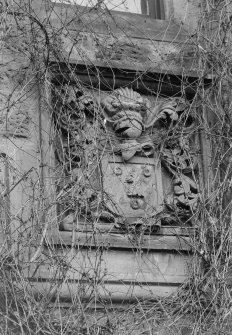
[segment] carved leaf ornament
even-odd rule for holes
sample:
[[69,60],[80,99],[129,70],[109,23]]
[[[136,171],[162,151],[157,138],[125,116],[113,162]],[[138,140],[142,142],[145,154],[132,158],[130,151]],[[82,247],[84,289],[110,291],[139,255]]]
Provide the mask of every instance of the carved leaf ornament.
[[196,181],[198,166],[197,148],[195,140],[195,135],[197,127],[193,112],[188,102],[180,98],[163,99],[152,106],[149,100],[138,93],[128,88],[120,88],[109,94],[102,94],[100,101],[88,93],[79,92],[72,87],[68,87],[65,92],[61,92],[56,104],[55,122],[57,129],[56,151],[58,163],[62,171],[62,177],[59,176],[57,184],[57,200],[62,212],[63,223],[62,228],[66,230],[68,226],[77,216],[82,223],[91,222],[113,224],[118,227],[139,227],[145,231],[155,232],[161,224],[172,225],[191,224],[191,219],[197,207],[198,197],[198,189]]

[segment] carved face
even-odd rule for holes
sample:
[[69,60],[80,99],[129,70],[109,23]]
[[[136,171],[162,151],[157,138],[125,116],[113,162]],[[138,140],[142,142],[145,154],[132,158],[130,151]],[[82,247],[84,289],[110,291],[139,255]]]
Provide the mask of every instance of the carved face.
[[113,123],[113,127],[116,134],[123,136],[121,137],[130,138],[137,138],[142,134],[143,128],[143,121],[141,115],[137,112],[127,110],[120,112],[116,115],[116,119]]
[[107,121],[112,123],[113,129],[116,133],[122,137],[129,138],[136,138],[140,137],[144,128],[144,121],[147,115],[147,110],[150,106],[149,100],[145,99],[138,93],[127,88],[125,89],[120,89],[116,90],[113,94],[108,96],[101,101],[101,106],[103,107],[103,111]]

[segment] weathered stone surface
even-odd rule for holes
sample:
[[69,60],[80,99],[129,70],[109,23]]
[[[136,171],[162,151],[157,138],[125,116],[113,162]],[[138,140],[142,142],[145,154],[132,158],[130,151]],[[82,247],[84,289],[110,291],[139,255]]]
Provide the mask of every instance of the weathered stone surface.
[[64,56],[66,56],[69,62],[80,63],[85,63],[86,65],[97,64],[103,64],[112,67],[134,69],[145,71],[149,71],[160,72],[167,71],[171,73],[185,73],[189,75],[195,75],[197,68],[197,64],[194,64],[195,58],[195,49],[190,45],[183,46],[181,42],[172,43],[163,41],[153,41],[141,39],[122,37],[115,38],[112,36],[105,36],[101,35],[93,36],[93,34],[85,32],[69,32],[68,35],[64,33],[60,37],[60,41]]

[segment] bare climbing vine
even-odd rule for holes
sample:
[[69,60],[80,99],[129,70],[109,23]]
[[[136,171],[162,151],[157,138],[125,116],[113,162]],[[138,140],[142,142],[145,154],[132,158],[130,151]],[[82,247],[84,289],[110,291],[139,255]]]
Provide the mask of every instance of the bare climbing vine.
[[[200,15],[196,31],[183,46],[182,50],[190,44],[198,76],[195,98],[190,100],[184,96],[176,98],[158,97],[153,106],[134,89],[110,89],[108,81],[102,91],[97,84],[105,79],[101,68],[87,65],[86,86],[76,76],[71,58],[73,50],[83,57],[83,63],[87,62],[84,47],[94,42],[98,48],[97,59],[121,62],[123,49],[131,62],[144,61],[144,53],[140,53],[137,45],[117,40],[108,26],[109,39],[105,40],[94,33],[89,39],[81,32],[74,37],[70,27],[73,21],[60,16],[60,28],[54,29],[45,18],[39,16],[29,1],[0,1],[2,68],[0,79],[0,133],[1,137],[0,158],[1,217],[0,316],[0,333],[5,334],[171,334],[231,334],[231,189],[232,185],[231,152],[232,125],[231,106],[232,71],[231,66],[231,25],[232,1],[203,0],[200,4]],[[101,296],[111,296],[106,285],[107,275],[101,268],[105,246],[103,242],[94,251],[90,248],[96,243],[96,233],[103,227],[114,232],[118,229],[132,236],[135,256],[141,256],[143,252],[138,246],[143,237],[153,236],[161,227],[176,225],[179,229],[185,225],[192,227],[194,232],[187,241],[191,250],[191,259],[188,280],[173,294],[166,298],[158,298],[153,301],[135,301],[119,308],[106,302]],[[120,156],[126,161],[137,154],[141,157],[149,157],[159,148],[159,159],[173,186],[174,193],[169,193],[156,214],[154,228],[151,223],[151,215],[133,225],[122,220],[122,216],[114,201],[113,194],[104,191],[103,185],[104,179],[100,166],[104,155]],[[75,240],[71,239],[71,245],[52,244],[48,237],[51,231],[66,232],[72,237],[78,229],[85,229],[83,235],[94,231],[87,247],[86,258],[74,252]],[[131,186],[137,171],[129,171],[126,176],[127,195],[133,206],[144,206],[143,189],[137,190]],[[75,273],[79,273],[68,305],[62,296],[61,290]],[[35,286],[43,288],[45,273],[49,273],[50,285],[46,295],[41,293],[33,294]],[[44,138],[55,148],[54,152],[44,149]],[[99,2],[99,13],[103,21],[105,7]],[[144,166],[143,179],[149,178],[150,169]],[[31,150],[30,141],[38,134],[36,145]],[[120,166],[116,166],[115,175],[121,175]],[[19,160],[19,151],[25,154],[22,159],[25,165]],[[17,199],[19,187],[23,199]],[[183,78],[182,91],[187,87]],[[134,88],[137,77],[130,83]],[[92,308],[98,299],[98,308]],[[51,119],[46,119],[44,110]],[[16,206],[12,208],[12,198]]]

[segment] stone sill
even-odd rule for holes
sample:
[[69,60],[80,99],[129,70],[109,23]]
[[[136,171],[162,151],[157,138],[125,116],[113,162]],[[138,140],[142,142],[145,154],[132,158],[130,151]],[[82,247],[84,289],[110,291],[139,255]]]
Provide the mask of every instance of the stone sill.
[[102,231],[103,232],[89,231],[82,232],[78,231],[55,231],[47,233],[46,243],[47,245],[60,246],[67,246],[77,248],[91,248],[115,249],[144,250],[148,251],[153,250],[185,252],[192,252],[192,246],[191,239],[188,235],[190,230],[191,231],[190,235],[194,235],[194,228],[185,229],[183,228],[176,228],[176,233],[174,228],[163,228],[162,231],[168,233],[162,235],[161,233],[154,235],[121,234],[121,233]]

